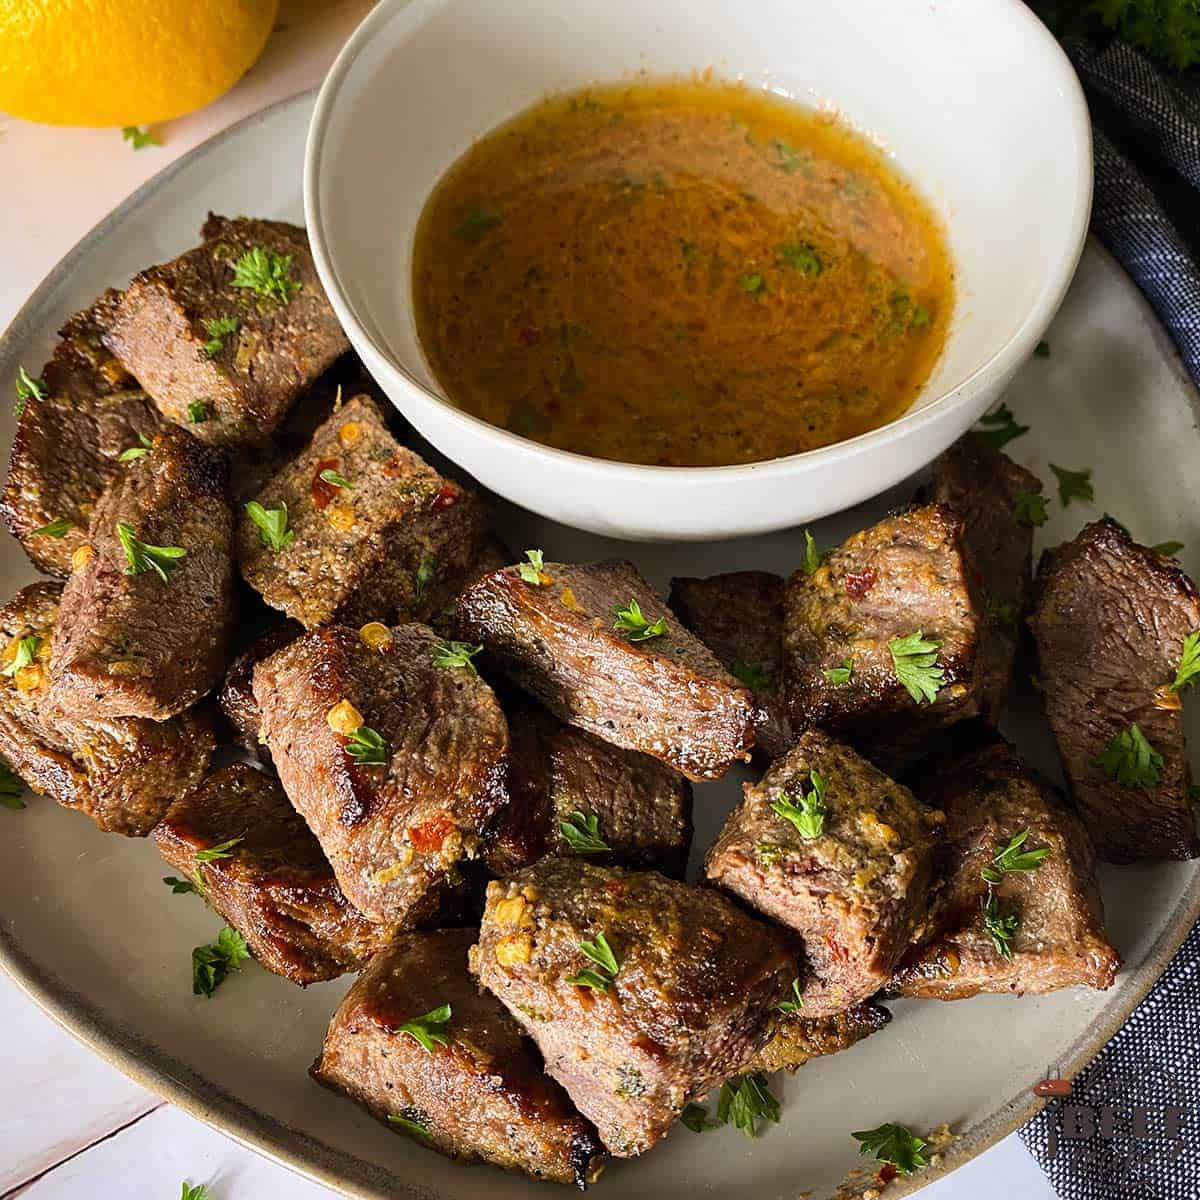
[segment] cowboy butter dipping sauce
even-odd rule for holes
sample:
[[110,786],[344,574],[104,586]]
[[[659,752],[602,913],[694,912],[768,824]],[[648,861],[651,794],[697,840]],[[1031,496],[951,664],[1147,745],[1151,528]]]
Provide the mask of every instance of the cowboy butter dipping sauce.
[[623,462],[679,466],[727,465],[774,458],[837,442],[895,419],[914,401],[941,351],[953,308],[953,273],[943,233],[932,211],[871,145],[831,118],[760,92],[702,82],[603,87],[545,101],[480,140],[449,170],[427,202],[417,230],[413,284],[418,332],[430,366],[447,396],[468,413],[550,446]]

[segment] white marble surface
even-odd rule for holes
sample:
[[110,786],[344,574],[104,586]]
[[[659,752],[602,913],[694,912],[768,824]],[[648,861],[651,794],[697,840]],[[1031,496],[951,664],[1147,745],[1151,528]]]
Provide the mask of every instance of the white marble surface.
[[[211,1200],[314,1200],[332,1193],[259,1157],[133,1084],[61,1030],[0,973],[0,1063],[0,1199],[75,1200],[80,1197],[175,1200],[182,1181],[209,1183]],[[204,111],[157,130],[165,145],[134,153],[116,131],[35,127],[0,115],[0,162],[7,185],[0,194],[0,328],[7,325],[32,289],[70,247],[127,194],[177,156],[243,115],[318,83],[344,38],[371,5],[365,0],[284,0],[277,30],[261,60],[231,93]],[[1052,1200],[1053,1193],[1015,1135],[921,1195],[929,1200]],[[479,1195],[486,1194],[487,1172],[478,1170],[463,1178]],[[19,814],[1,814],[0,820],[19,819]]]

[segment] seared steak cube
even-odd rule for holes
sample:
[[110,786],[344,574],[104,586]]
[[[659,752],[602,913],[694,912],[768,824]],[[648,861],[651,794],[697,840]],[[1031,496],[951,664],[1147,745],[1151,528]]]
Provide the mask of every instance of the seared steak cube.
[[[1011,747],[997,738],[973,750],[923,768],[922,797],[946,813],[945,837],[937,852],[935,891],[925,934],[902,961],[890,987],[903,996],[948,1000],[967,998],[982,992],[1042,993],[1074,985],[1109,988],[1121,962],[1103,929],[1102,905],[1095,881],[1095,855],[1082,822],[1057,799],[1045,782],[1021,765]],[[989,913],[998,921],[1016,919],[1015,929],[994,939],[984,917]],[[1002,869],[1016,854],[1023,869]],[[994,862],[1018,838],[1016,850]],[[995,881],[989,890],[985,869]]]
[[24,588],[0,612],[3,659],[12,668],[21,654],[22,641],[29,649],[32,660],[0,676],[0,753],[35,792],[47,794],[63,805],[87,813],[102,830],[145,837],[176,798],[192,789],[206,773],[215,742],[209,723],[193,711],[163,722],[134,719],[89,718],[59,709],[51,702],[48,663],[53,646],[62,584],[43,582]]
[[392,437],[374,400],[363,394],[348,401],[318,428],[308,448],[262,486],[256,502],[271,512],[286,504],[286,544],[275,545],[248,511],[242,513],[238,533],[238,552],[244,578],[270,604],[309,628],[333,622],[424,618],[437,611],[451,597],[484,543],[486,513],[477,498],[443,477]]
[[59,578],[69,575],[72,555],[85,539],[91,513],[102,491],[119,470],[119,455],[154,435],[163,421],[154,406],[120,364],[100,345],[98,322],[108,302],[105,298],[70,319],[41,377],[45,385],[44,399],[25,401],[18,418],[1,508],[6,524],[38,568]]
[[811,575],[803,568],[793,574],[786,585],[783,643],[785,699],[793,730],[819,726],[839,733],[874,760],[889,765],[905,758],[929,732],[979,713],[982,683],[978,650],[984,620],[970,593],[959,518],[944,506],[931,505],[903,512],[847,539]]
[[924,912],[939,814],[927,811],[904,786],[890,779],[849,748],[816,731],[808,731],[785,757],[776,761],[759,783],[744,785],[744,796],[706,857],[706,878],[802,936],[810,975],[803,981],[804,1017],[831,1016],[870,997],[887,982]]
[[1124,863],[1141,858],[1187,859],[1200,855],[1190,791],[1191,777],[1181,719],[1181,692],[1174,687],[1186,636],[1200,630],[1200,598],[1192,581],[1174,562],[1134,542],[1119,524],[1109,518],[1087,525],[1074,540],[1043,556],[1038,571],[1035,611],[1030,621],[1037,646],[1040,680],[1048,716],[1074,798],[1101,860]]
[[155,438],[150,452],[125,466],[97,503],[85,544],[77,550],[76,569],[64,588],[51,668],[53,699],[71,713],[162,720],[185,710],[220,680],[235,614],[231,511],[226,494],[223,465],[185,431],[170,427]]
[[350,347],[317,278],[305,230],[283,222],[209,216],[202,230],[202,245],[169,262],[136,274],[108,321],[104,342],[152,396],[165,417],[192,430],[203,441],[223,445],[262,440],[276,428],[297,396]]
[[262,714],[262,732],[286,792],[317,837],[349,902],[374,921],[412,924],[433,914],[459,879],[460,863],[479,854],[484,832],[504,802],[508,747],[507,723],[493,692],[469,665],[449,666],[435,633],[416,623],[390,629],[373,622],[358,630],[338,625],[307,633],[255,666],[253,692]]
[[1040,479],[970,432],[946,450],[933,462],[928,498],[953,510],[962,518],[962,545],[967,565],[967,578],[976,610],[984,616],[979,651],[983,714],[994,724],[1008,692],[1020,627],[1032,598],[1032,521],[1021,519],[1022,508],[1043,491]]
[[759,1071],[769,1073],[784,1070],[794,1072],[811,1059],[837,1053],[850,1047],[886,1026],[892,1020],[889,1010],[871,1000],[855,1005],[841,1013],[819,1018],[810,1018],[797,1013],[784,1016],[775,1035],[742,1070],[747,1073]]
[[610,1152],[623,1158],[641,1154],[665,1136],[687,1102],[704,1094],[741,1068],[775,1031],[776,1007],[796,975],[796,963],[783,936],[711,890],[694,888],[652,872],[637,872],[550,856],[490,887],[478,944],[472,951],[472,969],[540,1046],[548,1072],[563,1085],[581,1113],[594,1122]]
[[[465,590],[458,600],[458,623],[463,636],[484,645],[505,670],[557,716],[620,747],[649,754],[695,780],[721,777],[734,760],[745,759],[753,742],[753,702],[748,690],[685,628],[629,562],[610,561],[587,565],[546,563],[537,582],[526,581],[516,565],[492,573]],[[633,619],[619,620],[617,610],[625,610]]]
[[261,739],[261,712],[253,693],[253,673],[257,664],[296,639],[304,631],[297,623],[286,619],[279,619],[265,630],[234,658],[230,664],[218,697],[220,708],[244,748],[261,762],[270,762],[270,753]]
[[[346,995],[333,1018],[312,1074],[317,1081],[350,1097],[392,1128],[409,1134],[415,1141],[461,1162],[483,1161],[542,1180],[582,1186],[597,1179],[603,1167],[603,1148],[593,1127],[577,1113],[561,1087],[543,1073],[535,1050],[496,998],[480,991],[467,970],[467,955],[476,933],[470,929],[449,929],[436,932],[406,934],[378,955]],[[446,1006],[450,1014],[429,1049],[403,1029],[406,1023]]]
[[681,878],[686,866],[692,833],[692,794],[690,785],[682,776],[646,755],[617,748],[584,731],[564,724],[539,706],[515,696],[505,701],[511,740],[508,783],[509,801],[488,837],[485,849],[486,864],[496,876],[504,876],[548,854],[587,856],[588,861],[655,868]]
[[770,573],[758,571],[742,571],[705,578],[675,578],[672,583],[669,605],[682,621],[716,656],[727,669],[749,687],[757,704],[755,714],[756,746],[770,759],[787,751],[793,741],[780,697],[784,579]]
[[[269,970],[302,985],[333,978],[361,967],[391,938],[391,928],[369,922],[347,902],[318,843],[273,776],[238,762],[206,778],[197,790],[175,802],[153,834],[163,858],[189,881],[201,881],[201,896],[245,938],[257,960]],[[219,856],[205,862],[200,853],[237,841]]]

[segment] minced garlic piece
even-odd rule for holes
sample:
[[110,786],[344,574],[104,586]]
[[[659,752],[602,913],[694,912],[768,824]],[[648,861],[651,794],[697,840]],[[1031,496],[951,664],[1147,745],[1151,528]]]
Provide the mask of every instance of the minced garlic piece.
[[329,509],[327,514],[330,525],[340,531],[347,531],[353,528],[356,522],[356,517],[353,507],[346,505],[338,505]]
[[363,716],[349,700],[343,699],[331,708],[327,714],[327,721],[331,729],[346,736],[351,735],[364,724]]
[[72,570],[77,573],[83,571],[95,556],[95,552],[92,546],[88,543],[82,543],[73,553],[71,561]]
[[519,895],[498,902],[495,906],[493,916],[497,924],[504,927],[517,928],[528,927],[532,925],[532,915],[524,898]]
[[369,622],[361,627],[359,631],[360,640],[370,649],[384,649],[390,646],[393,640],[391,632],[386,625],[380,622]]
[[581,607],[572,589],[568,586],[564,586],[560,595],[561,604],[569,610],[575,612],[581,611]]
[[25,692],[36,690],[42,683],[44,679],[44,669],[36,663],[20,668],[15,674],[15,680],[18,690]]
[[396,860],[388,866],[377,871],[372,876],[373,882],[379,885],[384,885],[392,881],[404,872],[412,862],[414,857],[414,852],[411,846],[403,846]]
[[338,430],[338,438],[343,447],[351,448],[361,440],[362,432],[361,423],[354,421],[348,421]]
[[530,961],[532,954],[532,940],[528,934],[511,934],[499,939],[496,945],[495,952],[496,961],[503,966],[509,966]]

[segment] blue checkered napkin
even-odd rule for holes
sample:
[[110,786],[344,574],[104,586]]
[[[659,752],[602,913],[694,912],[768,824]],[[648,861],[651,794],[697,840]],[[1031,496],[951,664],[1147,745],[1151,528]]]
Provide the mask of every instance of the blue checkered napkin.
[[[1020,1134],[1062,1200],[1200,1200],[1200,926],[1194,928],[1158,983],[1096,1060],[1076,1079],[1071,1097],[1053,1101]],[[1162,72],[1134,49],[1117,42],[1101,50],[1079,41],[1065,46],[1086,88],[1093,118],[1096,192],[1091,227],[1146,295],[1176,345],[1193,379],[1200,385],[1200,121],[1200,78]]]

